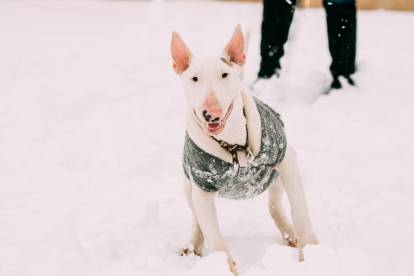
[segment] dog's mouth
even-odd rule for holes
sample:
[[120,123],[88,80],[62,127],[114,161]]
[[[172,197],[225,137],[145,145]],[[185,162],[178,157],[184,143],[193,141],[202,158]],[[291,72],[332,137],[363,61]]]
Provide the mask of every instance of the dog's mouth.
[[224,127],[224,122],[222,121],[218,121],[220,122],[212,123],[206,123],[206,128],[208,131],[210,133],[215,135],[220,133]]
[[233,105],[234,99],[229,106],[225,115],[223,118],[216,122],[202,122],[197,115],[196,111],[193,109],[194,114],[197,119],[197,120],[202,127],[205,132],[209,135],[217,135],[222,132],[225,126],[225,124],[233,109]]

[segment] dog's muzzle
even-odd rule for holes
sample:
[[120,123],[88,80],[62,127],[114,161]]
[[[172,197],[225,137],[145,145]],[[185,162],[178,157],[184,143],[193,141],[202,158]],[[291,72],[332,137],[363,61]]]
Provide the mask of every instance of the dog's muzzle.
[[194,116],[195,116],[198,122],[203,129],[203,130],[207,132],[208,135],[216,135],[220,133],[224,128],[225,124],[233,109],[233,107],[234,99],[229,106],[226,113],[222,119],[218,117],[214,117],[205,110],[204,110],[202,114],[205,121],[204,123],[198,116],[197,113],[194,108],[193,110]]

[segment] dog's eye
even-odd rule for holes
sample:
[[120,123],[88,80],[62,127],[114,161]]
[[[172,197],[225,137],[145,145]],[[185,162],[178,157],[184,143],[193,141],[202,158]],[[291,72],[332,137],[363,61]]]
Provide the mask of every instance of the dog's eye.
[[226,78],[228,75],[228,73],[222,73],[222,78]]
[[192,76],[192,81],[197,82],[198,81],[198,77],[194,76],[193,78]]

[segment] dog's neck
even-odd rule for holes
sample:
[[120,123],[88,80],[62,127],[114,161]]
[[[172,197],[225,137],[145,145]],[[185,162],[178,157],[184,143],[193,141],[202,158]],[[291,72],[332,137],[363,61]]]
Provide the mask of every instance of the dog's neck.
[[244,106],[241,94],[239,94],[236,98],[233,103],[233,108],[231,113],[227,120],[225,127],[220,134],[213,136],[217,139],[229,143],[227,144],[232,144],[245,145],[247,137],[246,118],[243,111]]

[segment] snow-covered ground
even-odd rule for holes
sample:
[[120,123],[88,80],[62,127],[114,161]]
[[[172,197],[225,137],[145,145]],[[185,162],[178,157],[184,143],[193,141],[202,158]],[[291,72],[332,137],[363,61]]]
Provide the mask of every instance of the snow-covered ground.
[[[207,257],[179,257],[176,252],[190,237],[190,214],[182,194],[181,152],[184,135],[182,90],[180,82],[171,69],[169,50],[170,31],[179,31],[195,53],[216,52],[221,49],[238,21],[252,32],[246,71],[246,83],[253,81],[259,65],[258,51],[261,10],[260,5],[210,2],[56,1],[1,1],[0,6],[0,276],[31,276],[228,275],[222,254],[214,254]],[[316,97],[329,82],[329,59],[323,10],[297,11],[283,66],[282,77],[259,96],[281,112],[286,124],[289,141],[298,151],[314,226],[322,244],[306,248],[304,263],[297,263],[294,250],[281,246],[281,239],[266,210],[266,195],[247,201],[217,201],[222,230],[243,276],[292,275],[414,275],[414,227],[413,172],[414,152],[414,80],[414,14],[368,10],[359,13],[357,88],[349,87],[328,96]]]

